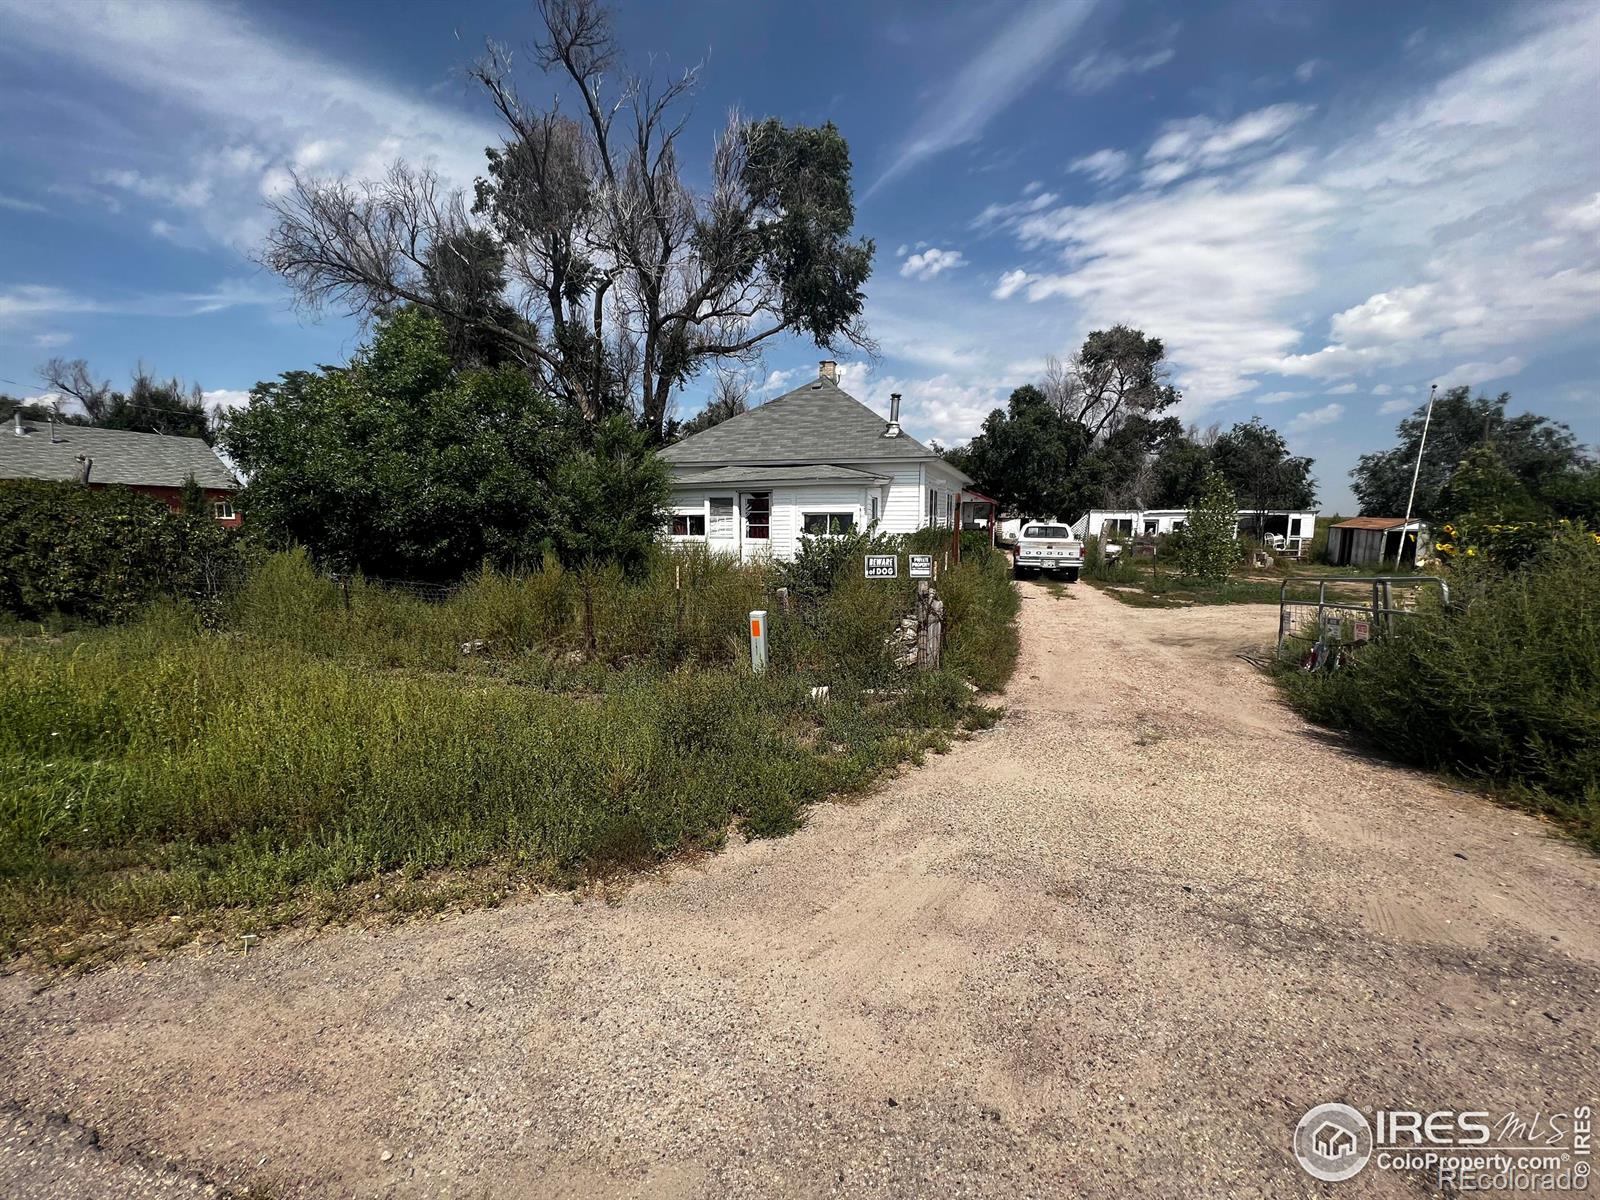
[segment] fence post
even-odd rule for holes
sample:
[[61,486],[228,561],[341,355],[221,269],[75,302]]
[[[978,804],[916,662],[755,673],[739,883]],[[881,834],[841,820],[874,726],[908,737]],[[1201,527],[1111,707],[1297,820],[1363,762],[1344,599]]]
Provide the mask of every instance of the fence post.
[[791,606],[789,589],[785,586],[780,586],[776,591],[779,612],[785,615],[789,614],[791,610]]
[[763,674],[767,666],[767,610],[752,610],[749,614],[752,670],[755,675]]

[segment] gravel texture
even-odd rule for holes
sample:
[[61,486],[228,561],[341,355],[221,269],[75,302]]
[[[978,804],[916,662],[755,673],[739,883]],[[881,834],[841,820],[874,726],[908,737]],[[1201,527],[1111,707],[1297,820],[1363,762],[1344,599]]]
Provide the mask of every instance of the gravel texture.
[[[610,903],[562,896],[380,929],[269,936],[246,956],[207,949],[46,986],[19,974],[0,979],[0,1120],[0,1195],[101,1197],[263,1191],[273,1196],[1324,1196],[1288,1153],[1293,1125],[1316,1102],[1552,1110],[1594,1100],[1600,1075],[1600,863],[1527,817],[1369,756],[1295,717],[1236,651],[1259,649],[1276,627],[1271,607],[1136,610],[1083,586],[1062,600],[1024,584],[1022,660],[1000,725],[853,803],[820,805],[798,835],[746,845],[642,879]],[[1429,1195],[1421,1181],[1367,1170],[1344,1195]]]

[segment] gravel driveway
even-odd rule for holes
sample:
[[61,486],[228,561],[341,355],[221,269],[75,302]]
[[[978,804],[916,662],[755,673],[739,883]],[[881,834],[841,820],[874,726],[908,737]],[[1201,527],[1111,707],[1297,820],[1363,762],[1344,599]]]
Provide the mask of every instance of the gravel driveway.
[[1292,1127],[1313,1103],[1554,1111],[1594,1097],[1600,1077],[1600,864],[1530,819],[1360,753],[1292,716],[1259,673],[1233,656],[1270,638],[1276,610],[1258,607],[1139,611],[1080,585],[1064,600],[1025,584],[1022,661],[997,728],[895,779],[860,803],[820,805],[797,836],[745,845],[642,881],[611,904],[562,896],[380,929],[269,937],[247,957],[213,950],[97,972],[44,990],[22,975],[0,979],[0,1183],[5,1197],[177,1195],[264,1188],[271,1196],[1249,1196],[1429,1194],[1418,1180],[1371,1170],[1349,1185],[1313,1184],[1288,1153]]

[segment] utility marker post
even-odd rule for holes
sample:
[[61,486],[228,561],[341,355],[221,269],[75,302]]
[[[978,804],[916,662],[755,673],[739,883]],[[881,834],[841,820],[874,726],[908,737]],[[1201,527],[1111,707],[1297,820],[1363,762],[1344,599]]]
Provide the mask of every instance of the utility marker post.
[[768,657],[767,650],[767,610],[754,610],[749,613],[752,669],[754,674],[762,674],[766,671]]

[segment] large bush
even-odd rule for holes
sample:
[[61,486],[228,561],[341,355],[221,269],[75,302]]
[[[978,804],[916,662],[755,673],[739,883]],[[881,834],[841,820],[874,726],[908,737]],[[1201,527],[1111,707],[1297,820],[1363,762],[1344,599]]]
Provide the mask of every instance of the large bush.
[[1507,793],[1560,818],[1600,850],[1600,584],[1600,535],[1574,524],[1547,538],[1538,559],[1515,572],[1461,562],[1451,572],[1457,606],[1428,608],[1362,650],[1350,665],[1329,673],[1305,674],[1290,669],[1282,675],[1294,698],[1313,719],[1356,731],[1391,752],[1420,763],[1506,784]]
[[503,568],[536,566],[550,549],[570,565],[612,561],[636,570],[659,527],[668,487],[665,469],[627,419],[615,416],[591,426],[536,388],[525,373],[509,365],[493,369],[461,369],[451,361],[448,335],[437,319],[406,309],[387,319],[347,367],[292,372],[252,390],[249,406],[226,416],[221,440],[249,478],[246,494],[254,533],[278,547],[302,544],[324,565],[386,578],[455,581],[487,560]]
[[89,488],[70,483],[0,480],[0,611],[33,621],[57,616],[75,621],[104,622],[126,619],[156,598],[206,599],[214,595],[239,569],[239,539],[202,510],[171,511],[165,504],[121,487]]

